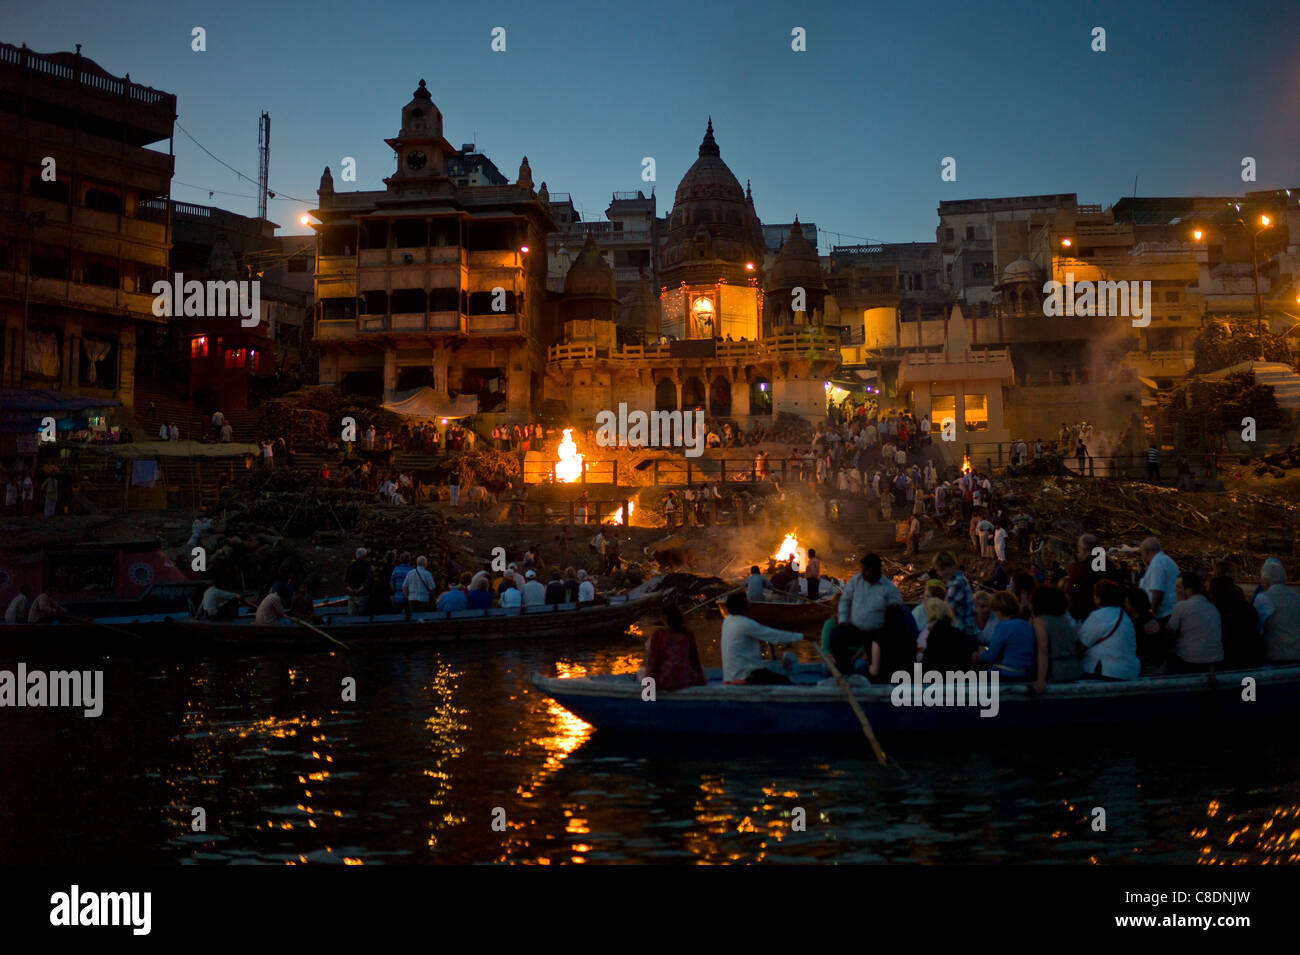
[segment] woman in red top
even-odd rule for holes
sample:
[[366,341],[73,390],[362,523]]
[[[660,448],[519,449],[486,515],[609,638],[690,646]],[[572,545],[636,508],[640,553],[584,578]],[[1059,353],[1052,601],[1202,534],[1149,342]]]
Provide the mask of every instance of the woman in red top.
[[706,683],[693,632],[685,627],[681,611],[674,603],[665,605],[663,615],[666,626],[657,627],[647,640],[644,661],[637,675],[639,682],[648,677],[653,678],[655,691],[671,691]]

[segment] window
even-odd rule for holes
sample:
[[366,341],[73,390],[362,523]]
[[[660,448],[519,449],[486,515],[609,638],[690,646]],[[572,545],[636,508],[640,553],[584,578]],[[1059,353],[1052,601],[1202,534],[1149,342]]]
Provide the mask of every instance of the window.
[[84,202],[86,208],[120,215],[122,211],[122,205],[121,198],[117,193],[102,189],[92,187],[87,189]]
[[932,429],[942,431],[944,420],[951,420],[955,423],[955,395],[933,395],[931,402],[931,413]]
[[225,354],[224,367],[227,369],[233,369],[244,368],[247,363],[247,350],[243,348],[228,349]]
[[208,354],[208,340],[207,336],[196,336],[191,339],[191,359],[206,358]]
[[955,237],[955,232],[953,228],[947,228],[944,230],[945,234],[945,241],[950,243],[954,241]]
[[975,240],[975,228],[972,226],[967,226],[965,230],[965,238],[968,240]]
[[964,399],[965,411],[965,428],[969,431],[981,431],[989,429],[987,394],[966,394]]
[[1167,303],[1177,303],[1179,300],[1179,291],[1166,291],[1164,295],[1164,301]]

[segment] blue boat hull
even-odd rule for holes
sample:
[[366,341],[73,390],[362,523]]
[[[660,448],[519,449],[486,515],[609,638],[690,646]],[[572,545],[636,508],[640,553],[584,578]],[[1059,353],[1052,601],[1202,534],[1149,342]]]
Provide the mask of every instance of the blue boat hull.
[[[1206,675],[1145,678],[1124,683],[1090,681],[1054,685],[1041,697],[1024,685],[1003,683],[999,688],[996,713],[982,715],[980,706],[898,705],[891,686],[856,687],[853,693],[877,734],[979,732],[1014,730],[1064,730],[1104,727],[1135,729],[1157,724],[1256,723],[1266,729],[1287,725],[1300,711],[1300,664]],[[861,734],[861,726],[838,685],[817,686],[815,669],[800,668],[793,686],[729,686],[716,682],[643,700],[640,685],[631,674],[575,679],[533,677],[534,685],[565,708],[601,731],[667,734],[763,736]],[[1254,679],[1254,700],[1243,699],[1245,678]]]

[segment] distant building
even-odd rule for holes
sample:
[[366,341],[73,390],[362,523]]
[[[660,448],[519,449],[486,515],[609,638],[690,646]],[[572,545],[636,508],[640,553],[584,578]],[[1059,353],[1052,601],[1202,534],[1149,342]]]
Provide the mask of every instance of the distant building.
[[[118,402],[128,410],[134,405],[137,379],[147,379],[170,360],[168,318],[154,314],[153,283],[168,278],[169,223],[151,212],[154,202],[167,199],[173,168],[170,144],[176,112],[176,96],[113,76],[79,53],[38,54],[24,47],[0,43],[0,202],[7,211],[0,221],[0,366],[5,387],[43,389]],[[167,151],[148,147],[168,140]]]
[[473,396],[480,415],[527,416],[540,401],[544,368],[544,343],[554,312],[546,304],[546,236],[555,229],[550,210],[534,190],[531,170],[525,157],[515,184],[502,183],[495,166],[469,149],[456,151],[443,135],[443,119],[422,79],[410,102],[402,109],[400,132],[386,142],[395,153],[396,169],[376,191],[336,192],[328,167],[322,176],[319,191],[315,285],[315,343],[319,353],[319,381],[351,393],[386,397],[427,385],[449,406],[458,397]]

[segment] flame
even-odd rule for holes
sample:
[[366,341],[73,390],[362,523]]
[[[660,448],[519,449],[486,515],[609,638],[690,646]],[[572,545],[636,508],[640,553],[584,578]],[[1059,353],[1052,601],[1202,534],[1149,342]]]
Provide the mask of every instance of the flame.
[[781,544],[773,556],[773,560],[780,562],[795,560],[798,567],[802,569],[806,565],[807,553],[806,549],[800,545],[795,532],[791,531],[786,534]]
[[576,443],[572,439],[573,428],[566,428],[563,432],[563,439],[558,448],[559,461],[556,465],[554,471],[558,480],[564,483],[572,483],[578,481],[583,471],[583,456],[578,452]]
[[963,474],[971,473],[972,469],[968,455],[964,455],[961,470]]
[[[606,518],[606,522],[617,525],[622,525],[622,508],[617,508]],[[628,517],[630,522],[635,510],[635,501],[629,500],[627,504]]]

